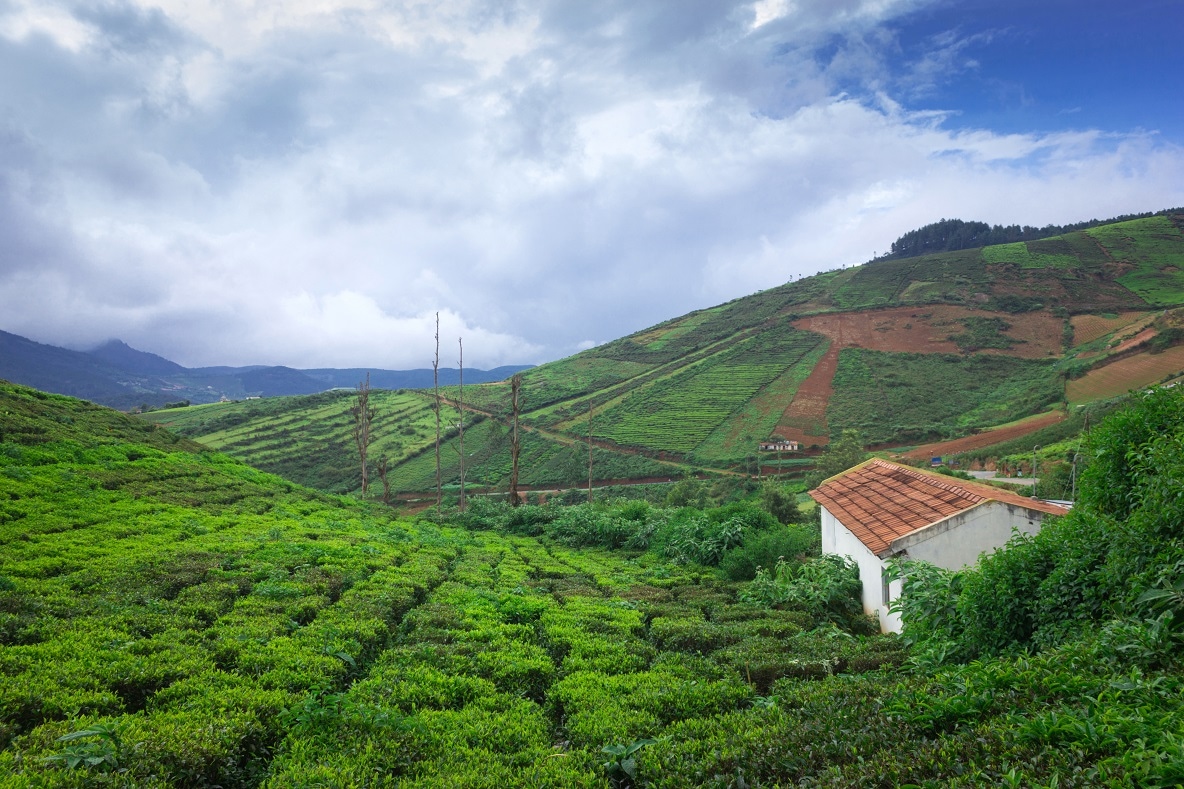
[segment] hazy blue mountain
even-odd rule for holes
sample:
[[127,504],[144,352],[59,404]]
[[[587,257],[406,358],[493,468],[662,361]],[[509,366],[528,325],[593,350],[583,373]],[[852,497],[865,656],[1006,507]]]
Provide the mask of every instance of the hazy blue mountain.
[[92,356],[122,370],[144,375],[171,375],[185,372],[186,368],[161,356],[148,352],[136,350],[120,340],[112,339],[87,353]]
[[[311,394],[334,388],[355,388],[369,371],[371,387],[382,389],[423,388],[432,386],[433,378],[430,368],[403,371],[361,368],[300,370],[284,366],[219,366],[188,368],[155,354],[138,350],[115,338],[85,353],[36,342],[12,333],[0,331],[0,378],[42,390],[74,396],[116,408],[131,409],[144,405],[153,406],[184,400],[199,403],[248,397]],[[504,366],[493,370],[465,369],[465,383],[498,382],[529,366]],[[460,375],[456,369],[440,369],[440,385],[457,384]]]

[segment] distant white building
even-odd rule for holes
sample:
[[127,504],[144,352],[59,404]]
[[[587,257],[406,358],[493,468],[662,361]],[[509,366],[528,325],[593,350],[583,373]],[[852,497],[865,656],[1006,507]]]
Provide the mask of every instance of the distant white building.
[[858,566],[863,588],[862,597],[865,613],[877,615],[883,632],[901,632],[900,616],[888,613],[888,605],[901,594],[901,581],[886,581],[886,560],[897,557],[919,559],[952,571],[976,563],[981,555],[1001,547],[1011,538],[1013,529],[1028,534],[1038,532],[1046,515],[1065,515],[1069,508],[1019,495],[993,486],[963,480],[874,458],[829,479],[808,494],[822,507],[822,552],[850,557]]
[[797,451],[801,448],[799,442],[795,440],[791,440],[776,439],[759,443],[759,449],[763,451],[776,451],[780,452],[787,451]]

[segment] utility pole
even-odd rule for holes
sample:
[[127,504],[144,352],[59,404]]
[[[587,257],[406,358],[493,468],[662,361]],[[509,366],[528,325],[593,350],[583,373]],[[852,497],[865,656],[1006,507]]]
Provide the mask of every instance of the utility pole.
[[593,443],[592,439],[593,435],[593,408],[591,400],[589,400],[588,407],[588,435],[587,439],[588,447],[588,489],[587,491],[588,503],[592,503],[593,499]]
[[458,399],[459,421],[459,444],[460,466],[460,485],[459,512],[464,513],[466,504],[465,493],[465,468],[464,435],[463,388],[463,338],[458,338],[459,354],[459,388]]
[[1037,459],[1037,451],[1041,448],[1037,444],[1033,449],[1032,480],[1033,478],[1033,497],[1035,497],[1036,491],[1036,487],[1038,482]]
[[436,315],[435,350],[435,355],[433,364],[434,391],[436,420],[435,453],[436,495],[436,507],[438,512],[442,504],[441,465],[440,457],[441,439],[441,403],[439,389],[439,378],[438,374],[439,364],[439,313],[437,310]]
[[520,397],[522,379],[521,374],[515,374],[511,379],[512,428],[511,439],[511,447],[512,465],[509,495],[511,506],[516,507],[520,505],[518,488],[520,440],[519,431]]

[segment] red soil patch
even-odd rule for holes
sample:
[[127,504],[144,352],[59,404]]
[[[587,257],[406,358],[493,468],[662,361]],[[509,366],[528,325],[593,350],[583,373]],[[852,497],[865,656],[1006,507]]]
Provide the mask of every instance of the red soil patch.
[[774,434],[790,440],[797,440],[804,446],[828,444],[829,439],[827,435],[826,408],[833,391],[833,379],[836,372],[840,345],[832,341],[828,349],[799,388],[790,404],[782,414]]
[[888,352],[937,353],[959,353],[958,346],[947,338],[965,331],[960,319],[971,317],[1002,318],[1011,326],[1005,334],[1018,342],[1009,350],[991,349],[980,352],[1031,358],[1041,358],[1060,354],[1062,321],[1045,311],[1001,316],[997,313],[951,305],[926,305],[857,312],[820,314],[802,318],[794,322],[795,327],[824,335],[841,347],[855,347]]
[[1081,378],[1068,381],[1066,388],[1066,399],[1072,403],[1083,402],[1121,395],[1130,390],[1146,387],[1172,374],[1184,371],[1184,346],[1175,346],[1159,354],[1141,353],[1106,365],[1091,371]]
[[1063,421],[1067,417],[1063,412],[1057,411],[1048,413],[1014,424],[989,430],[973,435],[953,440],[935,443],[919,447],[904,454],[903,458],[916,459],[927,459],[932,457],[950,455],[980,449],[1022,437],[1043,428]]
[[1124,339],[1111,351],[1116,354],[1120,353],[1152,338],[1158,333],[1155,328],[1149,326]]
[[1074,331],[1074,344],[1079,346],[1093,341],[1149,315],[1147,312],[1122,312],[1115,318],[1109,318],[1093,315],[1080,315],[1070,318]]
[[[845,348],[861,348],[875,351],[925,353],[959,353],[957,345],[948,338],[965,330],[959,319],[971,317],[1001,317],[997,314],[953,305],[927,305],[920,307],[899,307],[870,311],[819,314],[797,319],[793,324],[796,328],[821,334],[831,340],[830,347],[800,388],[779,421],[774,434],[790,440],[797,440],[805,445],[828,443],[826,409],[833,387],[839,352]],[[1060,353],[1062,321],[1044,311],[1004,317],[1010,327],[1005,333],[1018,342],[1011,350],[994,349],[981,351],[1025,358],[1043,358]]]

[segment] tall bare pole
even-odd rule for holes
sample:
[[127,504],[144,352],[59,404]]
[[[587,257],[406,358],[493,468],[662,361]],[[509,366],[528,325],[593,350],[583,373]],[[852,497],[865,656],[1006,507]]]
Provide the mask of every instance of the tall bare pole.
[[511,448],[512,464],[509,495],[511,505],[515,507],[520,505],[518,488],[520,440],[519,433],[520,395],[522,379],[521,374],[515,374],[511,379],[511,393],[512,419]]
[[388,475],[389,467],[389,460],[384,452],[380,457],[377,469],[383,489],[382,499],[383,503],[389,506],[391,505],[391,482]]
[[588,435],[587,439],[588,447],[588,487],[587,494],[589,504],[593,501],[593,410],[592,402],[589,400],[588,409]]
[[355,403],[350,410],[355,419],[354,424],[353,435],[360,459],[361,469],[361,494],[363,498],[367,495],[369,484],[368,464],[367,460],[368,448],[371,441],[371,425],[375,410],[369,405],[370,383],[370,376],[368,372],[364,381],[359,383]]
[[458,399],[459,421],[459,444],[460,466],[460,487],[459,510],[462,514],[466,508],[465,487],[465,464],[464,441],[464,412],[463,389],[463,338],[458,338],[459,354],[459,386]]
[[438,511],[442,504],[441,465],[440,457],[441,437],[441,403],[439,389],[439,378],[438,374],[439,364],[439,314],[437,310],[436,315],[435,350],[435,355],[433,363],[434,390],[436,423],[435,448],[436,494],[436,506]]

